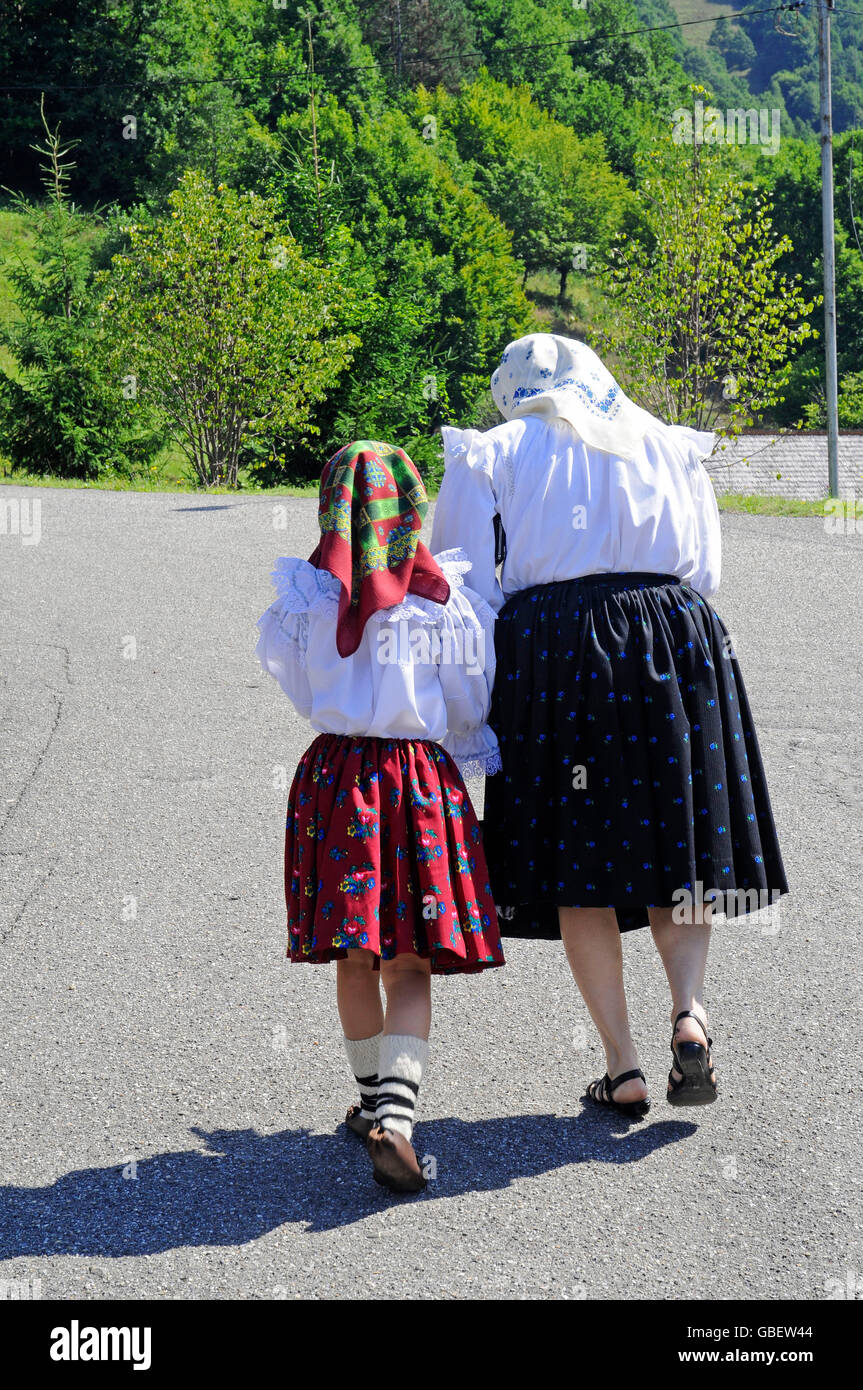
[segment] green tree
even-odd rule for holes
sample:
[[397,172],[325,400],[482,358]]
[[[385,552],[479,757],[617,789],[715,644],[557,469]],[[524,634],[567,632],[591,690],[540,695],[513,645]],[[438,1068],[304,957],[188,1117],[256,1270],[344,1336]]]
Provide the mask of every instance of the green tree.
[[634,180],[638,155],[655,134],[663,115],[679,105],[687,90],[687,79],[676,55],[674,41],[664,32],[639,34],[639,16],[631,0],[591,0],[583,14],[583,38],[571,49],[572,79],[556,113],[582,134],[602,133],[612,167]]
[[160,211],[185,167],[199,167],[216,180],[243,187],[268,173],[271,135],[281,115],[302,109],[307,98],[307,13],[311,14],[315,56],[322,89],[334,92],[354,111],[383,100],[387,83],[374,69],[374,55],[363,40],[354,0],[287,0],[278,7],[266,0],[64,0],[61,6],[46,0],[19,0],[0,7],[0,159],[7,181],[29,192],[37,185],[29,145],[38,127],[38,91],[27,88],[35,80],[50,96],[50,118],[61,123],[65,136],[79,141],[79,196],[128,205],[137,199]]
[[586,32],[585,15],[575,10],[570,0],[482,0],[472,0],[471,15],[479,40],[477,46],[485,56],[483,62],[493,77],[515,86],[528,83],[536,101],[563,121],[570,120],[573,88],[573,60],[566,43]]
[[[324,238],[328,261],[353,292],[351,327],[361,340],[350,373],[315,413],[322,435],[335,446],[349,436],[391,437],[409,449],[428,470],[436,463],[437,447],[430,439],[442,421],[469,420],[485,393],[496,357],[507,341],[534,326],[537,319],[520,286],[521,269],[513,257],[511,235],[470,185],[470,179],[438,154],[432,127],[418,115],[391,109],[378,117],[355,120],[332,99],[318,110],[318,139],[325,227],[334,227]],[[318,255],[317,191],[309,170],[309,116],[284,121],[284,211],[307,256]],[[290,462],[295,474],[309,468],[301,453]]]
[[305,149],[303,131],[294,131],[301,145],[287,148],[283,160],[270,188],[304,254],[331,268],[349,291],[342,309],[344,325],[358,337],[350,371],[315,409],[314,420],[320,435],[320,448],[312,453],[303,437],[278,439],[261,457],[262,478],[273,483],[287,476],[305,479],[319,472],[320,460],[351,438],[392,438],[405,447],[427,476],[433,476],[438,460],[433,435],[440,420],[450,418],[446,362],[434,353],[441,287],[451,277],[429,247],[406,237],[403,221],[382,206],[376,209],[377,244],[372,246],[352,215],[351,194],[336,174],[334,127],[347,148],[353,148],[354,133],[351,119],[331,100],[322,112],[329,158],[320,160],[315,174],[313,149]]
[[[838,423],[840,429],[856,430],[863,426],[863,371],[840,375],[838,385]],[[803,418],[808,428],[819,430],[827,428],[826,394],[822,385],[819,381],[815,388],[815,399],[805,405],[803,412]]]
[[[321,104],[332,96],[354,119],[381,113],[388,100],[387,69],[373,45],[378,32],[370,22],[373,11],[372,0],[280,0],[279,7],[254,0],[243,0],[252,7],[255,59],[250,71],[245,105],[254,97],[253,113],[259,132],[275,132],[284,118],[300,115],[308,104],[310,59],[315,73],[314,86]],[[233,61],[228,54],[219,59],[219,71],[228,78],[233,74]],[[219,0],[231,8],[236,0]]]
[[66,158],[71,149],[45,122],[46,144],[35,149],[40,154],[46,198],[38,205],[19,195],[12,200],[34,235],[32,261],[21,261],[9,273],[19,317],[0,327],[0,341],[12,352],[13,369],[0,368],[0,448],[16,467],[29,471],[90,479],[110,472],[133,473],[153,459],[162,440],[150,412],[138,402],[125,399],[120,378],[107,371],[101,353],[97,297],[94,293],[94,257],[106,229],[98,216],[81,214],[69,197],[68,186],[74,163]]
[[513,253],[524,265],[524,277],[540,268],[553,269],[560,277],[560,292],[563,297],[576,246],[591,247],[591,259],[600,259],[620,225],[631,196],[626,181],[609,167],[602,135],[580,137],[533,102],[528,85],[513,88],[493,78],[483,68],[475,80],[463,86],[457,98],[439,88],[433,95],[420,88],[416,95],[416,113],[432,112],[439,124],[438,145],[444,156],[457,154],[458,168],[466,173],[488,206],[512,232]]
[[251,193],[241,195],[221,184],[215,190],[200,171],[188,171],[170,198],[170,216],[158,224],[131,227],[129,252],[114,256],[111,271],[102,272],[104,320],[112,335],[113,362],[124,375],[133,378],[141,397],[156,406],[203,484],[235,486],[242,450],[250,440],[280,431],[314,430],[311,413],[349,363],[358,339],[342,328],[340,303],[347,293],[334,274],[307,261],[268,200]]
[[404,85],[410,88],[419,84],[436,85],[442,81],[453,90],[477,68],[477,35],[471,14],[471,0],[370,0],[369,4],[356,6],[366,38],[394,89]]
[[750,67],[756,56],[755,46],[748,34],[736,24],[732,24],[722,16],[713,26],[708,43],[720,53],[730,68],[743,69]]
[[726,169],[721,150],[708,145],[673,146],[669,141],[646,157],[651,168],[639,187],[644,206],[643,226],[615,247],[605,279],[609,294],[608,320],[602,334],[604,345],[616,354],[631,388],[646,407],[672,421],[734,433],[781,402],[790,371],[790,356],[814,331],[809,320],[815,302],[805,300],[797,278],[789,280],[778,271],[778,263],[790,247],[790,240],[773,232],[769,203]]
[[[805,297],[818,298],[823,285],[820,154],[816,143],[797,139],[784,139],[776,156],[761,155],[755,164],[753,178],[757,188],[771,200],[774,226],[789,239],[778,267],[785,276],[798,276]],[[859,173],[859,132],[851,132],[837,138],[835,149],[836,226],[835,233],[836,277],[837,359],[840,382],[855,375],[863,358],[863,254],[859,248],[860,226],[858,222],[863,186]],[[784,425],[812,417],[806,407],[824,398],[825,374],[823,345],[810,341],[801,345],[794,359],[784,401],[772,411],[774,418]],[[851,391],[843,411],[847,426],[856,395]],[[853,422],[855,428],[863,424],[863,415]]]
[[30,152],[39,129],[39,88],[27,88],[34,82],[50,95],[50,121],[63,129],[65,140],[76,142],[80,155],[75,185],[81,198],[128,197],[147,168],[149,141],[123,139],[123,117],[131,112],[141,116],[148,75],[145,34],[158,24],[160,0],[117,0],[93,5],[92,0],[65,0],[61,8],[41,0],[15,0],[14,4],[0,6],[0,163],[7,181],[32,196],[38,188],[39,176]]

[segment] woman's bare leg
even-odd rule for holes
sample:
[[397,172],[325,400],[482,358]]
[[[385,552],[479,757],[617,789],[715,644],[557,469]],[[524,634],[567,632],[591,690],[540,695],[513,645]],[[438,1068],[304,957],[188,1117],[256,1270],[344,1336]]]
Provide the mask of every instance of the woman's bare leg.
[[[605,1051],[608,1075],[612,1079],[622,1073],[639,1067],[638,1058],[630,1030],[623,980],[621,939],[615,912],[612,908],[580,908],[558,907],[561,933],[572,974],[599,1033]],[[646,1084],[637,1078],[624,1083],[614,1091],[614,1099],[622,1103],[647,1098]]]
[[[699,909],[693,908],[693,922],[676,923],[673,919],[673,908],[649,908],[652,933],[668,979],[672,997],[671,1022],[683,1011],[690,1010],[707,1025],[707,1015],[703,1000],[704,979],[709,948],[711,929],[712,903],[703,906],[703,917],[699,921]],[[692,1018],[681,1019],[674,1032],[677,1040],[705,1043],[704,1033]],[[679,1079],[681,1074],[675,1066],[673,1073],[675,1079]]]

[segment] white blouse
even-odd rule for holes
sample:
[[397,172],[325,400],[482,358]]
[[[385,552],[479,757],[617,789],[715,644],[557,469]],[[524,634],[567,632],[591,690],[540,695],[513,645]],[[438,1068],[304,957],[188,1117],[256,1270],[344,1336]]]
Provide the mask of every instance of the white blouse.
[[494,614],[487,603],[463,582],[472,565],[462,551],[452,550],[434,556],[450,585],[450,596],[445,606],[409,593],[401,604],[373,614],[366,623],[359,646],[351,656],[340,657],[335,643],[340,585],[333,575],[298,558],[280,558],[272,576],[278,597],[259,620],[256,653],[264,670],[274,677],[297,709],[320,732],[384,738],[403,738],[438,742],[454,757],[464,775],[493,773],[501,768],[496,736],[486,723],[495,671]]
[[[679,426],[648,431],[632,462],[587,447],[565,423],[526,415],[484,432],[443,427],[445,472],[434,514],[432,549],[460,546],[473,562],[471,585],[497,611],[512,594],[530,587],[597,573],[639,571],[675,574],[709,599],[719,587],[721,547],[719,515],[712,484],[701,460],[711,452],[715,436]],[[506,537],[506,555],[499,584],[495,573],[493,518],[499,513]]]

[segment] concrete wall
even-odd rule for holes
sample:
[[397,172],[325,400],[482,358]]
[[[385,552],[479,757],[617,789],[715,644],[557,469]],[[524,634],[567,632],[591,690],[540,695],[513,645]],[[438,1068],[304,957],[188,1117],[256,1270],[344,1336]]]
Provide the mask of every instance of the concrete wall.
[[[726,440],[705,464],[718,494],[729,493],[775,495],[816,501],[828,494],[827,434],[791,432],[784,436],[750,431],[734,440]],[[839,494],[863,498],[863,432],[839,432]]]

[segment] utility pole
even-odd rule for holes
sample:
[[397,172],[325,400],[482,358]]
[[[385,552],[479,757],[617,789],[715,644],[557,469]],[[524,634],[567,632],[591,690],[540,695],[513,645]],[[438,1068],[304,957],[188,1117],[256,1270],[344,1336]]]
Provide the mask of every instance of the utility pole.
[[838,465],[838,384],[836,330],[834,205],[832,142],[832,111],[830,33],[830,16],[835,8],[834,0],[818,0],[819,67],[821,116],[820,121],[823,257],[828,461],[829,495],[837,498],[839,494]]

